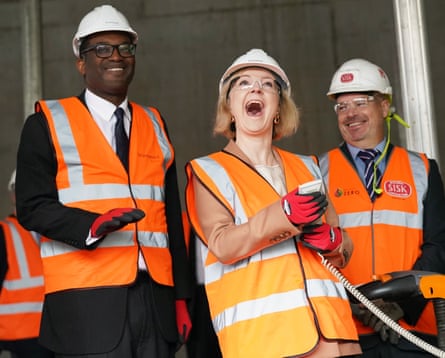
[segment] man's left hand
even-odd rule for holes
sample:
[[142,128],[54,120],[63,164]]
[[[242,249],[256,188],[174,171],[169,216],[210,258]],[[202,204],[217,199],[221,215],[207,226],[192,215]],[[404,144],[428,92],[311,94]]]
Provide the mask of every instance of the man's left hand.
[[186,343],[188,339],[192,326],[190,317],[186,303],[186,300],[180,299],[182,300],[176,300],[176,320],[178,329],[179,337],[179,343],[182,345]]

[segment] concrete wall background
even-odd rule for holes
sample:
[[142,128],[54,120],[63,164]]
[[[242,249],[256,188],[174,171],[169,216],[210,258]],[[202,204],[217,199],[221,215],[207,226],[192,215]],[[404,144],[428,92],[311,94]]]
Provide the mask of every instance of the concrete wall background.
[[[166,120],[176,150],[181,193],[185,184],[184,165],[189,159],[220,148],[225,144],[225,139],[212,137],[211,132],[217,96],[217,84],[222,73],[237,56],[254,47],[262,48],[279,61],[291,80],[293,95],[303,114],[301,127],[296,136],[278,143],[285,148],[302,153],[319,153],[337,145],[340,141],[332,105],[325,96],[333,73],[342,62],[353,57],[363,57],[380,65],[389,75],[395,92],[394,101],[402,117],[398,67],[392,1],[386,0],[220,0],[196,0],[183,2],[175,0],[137,0],[107,1],[125,13],[140,37],[137,52],[137,72],[130,91],[130,100],[158,107]],[[0,38],[2,78],[0,89],[0,104],[3,109],[3,117],[0,123],[0,193],[6,198],[6,187],[11,172],[15,166],[15,155],[24,118],[21,53],[21,2],[17,0],[3,0],[0,4]],[[107,2],[94,0],[41,0],[42,11],[43,73],[43,97],[49,99],[79,94],[83,87],[81,79],[75,68],[71,45],[71,39],[82,16],[95,6]],[[445,72],[442,65],[445,61],[444,34],[441,15],[445,9],[443,0],[429,0],[424,3],[427,37],[429,48],[438,140],[442,167],[445,162],[445,148],[441,142],[445,135],[445,127],[440,120],[445,115],[444,88]],[[392,136],[395,142],[403,142],[403,131],[394,123]],[[0,204],[0,215],[10,212],[10,204],[3,200]]]

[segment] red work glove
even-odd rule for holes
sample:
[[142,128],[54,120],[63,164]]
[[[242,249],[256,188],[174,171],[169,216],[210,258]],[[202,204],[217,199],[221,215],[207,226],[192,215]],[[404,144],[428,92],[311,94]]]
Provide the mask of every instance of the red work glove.
[[125,226],[130,223],[136,222],[142,219],[146,215],[142,210],[134,208],[117,208],[109,211],[103,214],[96,218],[91,227],[91,236],[94,238],[98,238],[103,236],[109,233],[117,230]]
[[325,195],[319,191],[307,194],[298,195],[298,188],[281,197],[281,203],[283,209],[290,222],[297,226],[303,224],[307,224],[315,221],[321,217],[325,211],[328,203]]
[[192,326],[190,316],[187,307],[185,299],[181,299],[175,301],[176,307],[176,319],[179,336],[179,342],[181,345],[186,343],[188,339]]
[[337,227],[333,227],[325,223],[321,224],[318,224],[303,226],[303,233],[300,238],[304,245],[323,254],[335,250],[342,242],[342,236],[341,229]]

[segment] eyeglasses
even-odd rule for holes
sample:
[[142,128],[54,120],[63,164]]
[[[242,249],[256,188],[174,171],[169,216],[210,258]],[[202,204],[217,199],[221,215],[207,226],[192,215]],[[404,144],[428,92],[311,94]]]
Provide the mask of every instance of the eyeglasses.
[[355,98],[350,101],[345,102],[341,102],[334,105],[334,111],[338,114],[343,113],[341,114],[345,113],[351,109],[363,109],[368,107],[369,102],[371,102],[375,100],[375,96],[366,96],[368,97],[363,97]]
[[123,57],[131,57],[135,55],[136,49],[136,44],[128,43],[124,43],[119,45],[103,44],[97,44],[86,49],[82,50],[81,55],[87,52],[94,50],[97,57],[102,58],[108,58],[112,56],[115,49],[117,49],[120,56]]
[[237,90],[246,91],[250,90],[254,88],[255,84],[259,84],[257,86],[265,92],[272,93],[278,93],[280,89],[278,83],[274,80],[270,78],[261,79],[257,78],[252,78],[247,76],[243,76],[233,80],[232,89]]

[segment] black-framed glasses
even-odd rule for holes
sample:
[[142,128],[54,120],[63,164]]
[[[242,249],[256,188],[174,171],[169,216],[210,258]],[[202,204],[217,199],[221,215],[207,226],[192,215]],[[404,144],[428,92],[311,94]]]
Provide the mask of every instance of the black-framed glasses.
[[107,58],[111,57],[116,48],[121,57],[131,57],[135,55],[136,49],[136,44],[128,43],[118,44],[120,45],[102,44],[100,43],[87,48],[81,51],[81,56],[87,52],[94,50],[97,57],[102,58]]

